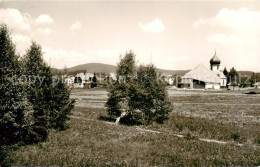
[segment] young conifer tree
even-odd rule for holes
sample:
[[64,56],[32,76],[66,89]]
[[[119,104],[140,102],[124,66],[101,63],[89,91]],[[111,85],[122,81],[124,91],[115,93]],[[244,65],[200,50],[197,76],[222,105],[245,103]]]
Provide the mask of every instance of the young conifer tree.
[[43,53],[40,45],[39,45],[34,42],[33,41],[31,47],[28,49],[24,59],[24,73],[28,76],[34,79],[34,83],[27,86],[28,94],[28,98],[33,105],[34,109],[35,126],[40,128],[42,131],[52,128],[62,130],[67,128],[66,122],[69,118],[68,116],[71,112],[74,107],[75,100],[69,99],[70,90],[58,75],[54,81],[55,76],[53,75],[50,67],[44,62],[43,57]]
[[22,74],[21,69],[21,65],[15,52],[15,46],[12,42],[8,29],[5,25],[1,25],[0,28],[0,75],[1,73],[0,82],[0,145],[7,145],[16,143],[24,140],[24,136],[27,132],[28,127],[30,127],[33,122],[31,118],[33,112],[32,107],[30,103],[27,99],[26,94],[24,87],[23,82],[19,80]]
[[108,114],[112,117],[116,117],[120,116],[122,111],[119,104],[122,100],[123,99],[127,97],[128,92],[128,88],[130,84],[130,82],[133,78],[136,70],[135,69],[135,54],[131,51],[128,52],[127,51],[123,57],[120,57],[120,62],[119,62],[116,70],[117,80],[114,84],[110,87],[108,96],[109,96],[108,100],[106,104],[108,110]]

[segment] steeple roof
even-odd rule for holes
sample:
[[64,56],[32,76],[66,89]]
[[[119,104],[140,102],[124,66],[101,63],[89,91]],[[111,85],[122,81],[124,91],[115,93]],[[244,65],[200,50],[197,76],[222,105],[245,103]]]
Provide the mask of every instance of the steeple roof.
[[210,63],[211,65],[216,64],[220,64],[221,62],[219,58],[218,58],[216,54],[216,49],[215,52],[214,56],[210,59]]

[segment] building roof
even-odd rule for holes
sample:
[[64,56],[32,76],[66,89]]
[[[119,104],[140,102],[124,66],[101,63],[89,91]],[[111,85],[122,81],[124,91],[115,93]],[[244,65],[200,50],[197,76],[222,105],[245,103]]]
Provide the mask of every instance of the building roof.
[[219,58],[218,58],[216,54],[216,49],[215,52],[214,56],[210,59],[210,63],[211,65],[216,64],[220,64],[221,62]]
[[220,78],[217,74],[217,73],[212,71],[202,64],[200,64],[195,67],[195,68],[191,70],[182,77],[182,79],[194,79],[205,82],[210,83],[221,83],[221,79]]

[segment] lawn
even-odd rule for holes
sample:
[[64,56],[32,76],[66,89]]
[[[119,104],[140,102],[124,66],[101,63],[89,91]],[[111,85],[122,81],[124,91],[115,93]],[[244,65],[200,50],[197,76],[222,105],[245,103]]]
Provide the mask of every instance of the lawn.
[[116,125],[112,122],[99,120],[100,116],[106,116],[106,108],[104,107],[107,97],[107,92],[104,90],[92,89],[94,90],[76,89],[72,91],[71,97],[76,99],[76,107],[69,122],[71,128],[62,132],[52,131],[47,141],[39,144],[20,147],[11,151],[8,161],[13,165],[83,166],[178,166],[260,166],[260,95],[246,95],[239,91],[192,91],[170,90],[169,95],[174,107],[173,111],[169,116],[169,120],[162,125],[158,124],[154,124],[146,127],[142,126],[132,126]]

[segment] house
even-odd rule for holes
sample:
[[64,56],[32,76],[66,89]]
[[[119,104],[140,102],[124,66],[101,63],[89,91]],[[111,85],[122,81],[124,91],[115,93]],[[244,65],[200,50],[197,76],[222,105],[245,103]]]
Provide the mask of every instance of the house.
[[219,89],[222,87],[226,86],[226,78],[222,71],[221,72],[220,65],[221,62],[220,59],[216,56],[216,50],[214,55],[210,60],[210,69],[205,66],[202,64],[197,65],[194,69],[191,70],[182,77],[181,78],[181,85],[187,86],[192,89]]
[[161,78],[163,78],[164,81],[170,85],[173,85],[174,81],[174,79],[172,75],[168,74],[163,74],[162,73]]
[[73,85],[74,81],[74,78],[76,77],[71,76],[68,76],[64,77],[64,82],[67,86],[71,87]]
[[256,88],[259,88],[260,90],[260,82],[258,82],[254,84],[255,89]]
[[79,73],[75,76],[73,84],[74,89],[75,88],[84,88],[84,87],[87,83],[91,83],[92,79],[94,75],[95,74],[89,73]]

